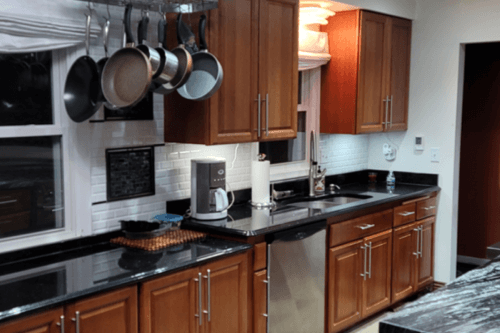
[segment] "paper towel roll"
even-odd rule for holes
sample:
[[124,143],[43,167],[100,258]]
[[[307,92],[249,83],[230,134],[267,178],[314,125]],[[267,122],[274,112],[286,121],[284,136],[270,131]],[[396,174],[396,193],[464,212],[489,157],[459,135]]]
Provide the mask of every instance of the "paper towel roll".
[[260,204],[266,204],[270,203],[270,161],[252,161],[251,177],[252,191],[252,202]]

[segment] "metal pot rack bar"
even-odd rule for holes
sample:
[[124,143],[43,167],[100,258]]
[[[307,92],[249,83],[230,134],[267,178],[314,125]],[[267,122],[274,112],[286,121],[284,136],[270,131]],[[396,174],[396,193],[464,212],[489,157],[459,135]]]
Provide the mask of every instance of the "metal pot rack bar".
[[[193,1],[185,0],[187,1],[180,0],[176,1],[162,0],[91,0],[90,2],[108,5],[119,6],[123,7],[129,4],[132,4],[133,8],[137,9],[153,11],[157,11],[165,13],[189,13],[200,12],[218,8],[218,0],[203,0]],[[88,0],[78,0],[84,2],[89,2]]]

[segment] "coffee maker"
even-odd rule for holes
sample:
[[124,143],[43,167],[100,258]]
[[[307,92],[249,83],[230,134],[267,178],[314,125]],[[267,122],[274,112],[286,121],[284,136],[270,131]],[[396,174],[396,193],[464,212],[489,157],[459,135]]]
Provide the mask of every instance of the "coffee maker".
[[228,199],[225,187],[226,185],[226,163],[225,159],[213,158],[207,158],[205,159],[195,159],[191,160],[191,216],[196,219],[203,220],[213,220],[222,219],[227,217]]

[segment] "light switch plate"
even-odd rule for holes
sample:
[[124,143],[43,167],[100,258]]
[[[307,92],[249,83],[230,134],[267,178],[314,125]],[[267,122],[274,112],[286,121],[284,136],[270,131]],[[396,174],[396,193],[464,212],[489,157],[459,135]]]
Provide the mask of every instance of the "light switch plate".
[[439,148],[431,148],[431,162],[439,162],[440,159],[440,155]]
[[415,150],[418,151],[423,151],[424,149],[424,140],[423,136],[416,136],[415,139]]

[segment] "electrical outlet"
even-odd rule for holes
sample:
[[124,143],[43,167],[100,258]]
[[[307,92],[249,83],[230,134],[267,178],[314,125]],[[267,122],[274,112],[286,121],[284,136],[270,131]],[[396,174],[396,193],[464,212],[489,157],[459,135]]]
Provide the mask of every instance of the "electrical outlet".
[[440,158],[439,148],[431,148],[431,162],[439,162]]

